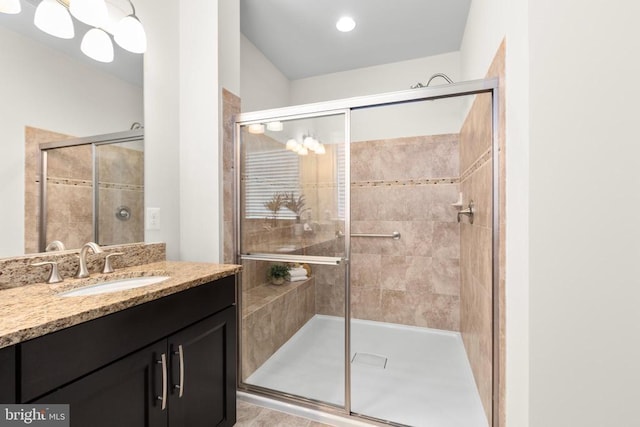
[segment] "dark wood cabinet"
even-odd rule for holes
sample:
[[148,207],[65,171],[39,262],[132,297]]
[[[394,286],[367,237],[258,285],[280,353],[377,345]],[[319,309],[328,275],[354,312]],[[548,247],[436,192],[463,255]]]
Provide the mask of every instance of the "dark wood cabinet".
[[16,403],[16,365],[15,347],[13,346],[0,349],[0,403],[9,404]]
[[17,401],[28,403],[70,403],[71,426],[191,427],[234,426],[236,418],[235,400],[236,380],[236,332],[235,277],[229,277],[22,343],[14,359],[21,365]]
[[169,338],[168,346],[171,357],[171,390],[169,400],[169,426],[232,426],[235,422],[236,351],[235,340],[229,335],[235,335],[236,326],[235,310],[227,309]]
[[139,351],[38,399],[32,403],[55,404],[70,404],[71,426],[114,427],[158,427],[167,426],[167,416],[161,407],[161,403],[157,398],[162,392],[162,366],[157,362],[166,349],[166,344],[162,342]]

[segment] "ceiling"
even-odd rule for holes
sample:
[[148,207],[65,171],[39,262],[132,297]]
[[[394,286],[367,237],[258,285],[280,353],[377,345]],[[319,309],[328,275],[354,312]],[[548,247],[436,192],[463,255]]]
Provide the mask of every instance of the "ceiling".
[[[463,36],[471,0],[240,0],[241,18],[241,32],[286,76],[291,80],[435,55],[459,50]],[[336,30],[335,23],[343,15],[351,16],[357,23],[353,32],[343,33]]]

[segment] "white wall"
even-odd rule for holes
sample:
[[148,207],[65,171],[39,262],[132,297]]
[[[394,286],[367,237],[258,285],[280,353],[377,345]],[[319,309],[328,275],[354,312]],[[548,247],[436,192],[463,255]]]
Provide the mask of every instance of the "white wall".
[[0,105],[0,199],[4,208],[0,216],[0,256],[13,256],[24,253],[24,204],[25,126],[32,126],[75,136],[87,136],[128,130],[133,122],[143,122],[142,89],[79,63],[70,58],[14,32],[0,28],[0,91],[2,98]]
[[[389,92],[410,89],[410,86],[418,82],[426,84],[429,77],[434,73],[443,72],[455,81],[460,81],[460,56],[457,51],[445,54],[387,64],[296,80],[291,82],[291,105],[295,105]],[[436,79],[431,83],[434,85],[446,83],[444,80]]]
[[505,36],[507,23],[506,10],[507,0],[472,0],[460,51],[461,55],[461,80],[472,80],[484,78],[498,47]]
[[218,45],[218,26],[211,23],[218,23],[218,4],[209,0],[180,1],[180,260],[218,262],[220,258],[220,189],[219,168],[221,164],[219,144],[219,126]]
[[243,35],[241,35],[240,47],[241,51],[240,68],[240,85],[241,83],[240,95],[242,99],[241,108],[243,112],[249,112],[282,107],[290,105],[290,81]]
[[530,319],[531,427],[573,426],[590,427],[640,425],[638,411],[640,375],[640,226],[634,213],[640,209],[639,174],[638,110],[640,63],[640,28],[637,24],[640,3],[618,0],[607,2],[583,2],[567,0],[538,0],[529,2],[530,56]]
[[[136,5],[149,38],[149,48],[145,58],[145,117],[146,121],[145,178],[145,206],[161,208],[161,229],[157,231],[146,230],[145,241],[163,241],[167,243],[167,255],[169,259],[214,262],[220,261],[221,198],[220,189],[219,104],[218,19],[218,3],[205,0],[161,0],[138,0]],[[220,8],[233,14],[235,7]]]
[[[455,80],[458,79],[460,65],[458,52],[452,53],[330,74],[290,81],[290,105],[305,104],[401,90],[409,90],[410,86],[420,81],[425,84],[430,76],[437,72],[443,72]],[[455,133],[459,131],[462,123],[462,102],[458,99],[446,99],[432,102],[399,106],[361,110],[352,115],[352,140],[357,141],[377,139],[388,137],[410,136],[430,134]],[[303,129],[300,133],[313,132],[317,135],[328,133],[327,129]],[[445,84],[445,80],[435,79],[431,85]]]
[[241,79],[240,66],[241,56],[240,9],[240,2],[236,0],[218,0],[218,34],[219,82],[219,86],[226,89],[239,96],[240,94]]
[[179,14],[179,2],[172,0],[136,0],[137,13],[144,25],[148,40],[148,48],[144,60],[144,82],[145,90],[144,99],[145,121],[145,207],[161,208],[161,230],[145,230],[145,242],[165,242],[167,246],[167,257],[174,260],[179,259],[180,243],[180,207],[179,203],[180,175],[179,163],[180,153],[179,139],[180,135],[179,82],[179,26],[176,18]]
[[516,426],[527,427],[529,423],[529,277],[529,104],[529,53],[528,8],[529,0],[510,0],[507,4],[506,77],[506,208],[506,355],[506,414],[507,426]]

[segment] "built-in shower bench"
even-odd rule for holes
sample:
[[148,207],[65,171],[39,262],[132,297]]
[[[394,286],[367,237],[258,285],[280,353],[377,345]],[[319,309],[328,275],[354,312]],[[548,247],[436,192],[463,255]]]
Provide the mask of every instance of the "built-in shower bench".
[[266,283],[242,292],[242,312],[242,353],[242,371],[244,380],[268,359],[273,353],[296,333],[315,313],[315,279],[312,275],[308,280],[292,282],[286,282],[282,285],[277,286]]

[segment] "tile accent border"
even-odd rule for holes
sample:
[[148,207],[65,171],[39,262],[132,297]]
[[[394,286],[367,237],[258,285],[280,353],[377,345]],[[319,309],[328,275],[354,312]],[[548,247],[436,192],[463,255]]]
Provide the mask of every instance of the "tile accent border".
[[362,187],[370,187],[393,186],[415,186],[426,185],[449,184],[456,184],[460,182],[460,178],[456,177],[451,178],[421,179],[401,180],[379,181],[357,181],[351,182],[351,186]]
[[486,163],[492,160],[492,150],[490,146],[482,155],[480,155],[473,163],[461,176],[459,182],[462,182],[466,180],[476,171]]

